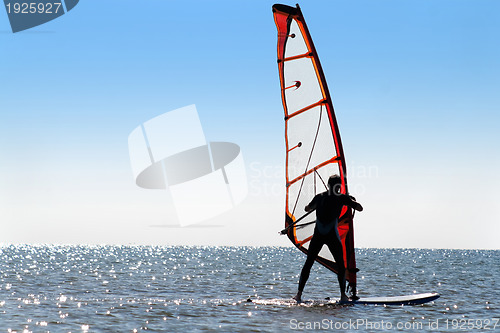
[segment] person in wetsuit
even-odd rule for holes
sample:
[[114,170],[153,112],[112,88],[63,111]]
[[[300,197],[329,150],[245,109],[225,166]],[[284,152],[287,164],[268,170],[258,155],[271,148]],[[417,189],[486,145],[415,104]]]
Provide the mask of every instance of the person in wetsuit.
[[301,272],[297,295],[293,298],[300,303],[303,290],[310,273],[312,266],[322,247],[326,244],[333,256],[338,267],[338,280],[341,293],[341,301],[349,301],[345,291],[345,272],[343,248],[341,242],[337,226],[341,211],[343,206],[346,205],[358,211],[362,211],[363,207],[350,196],[345,194],[340,194],[341,182],[341,178],[337,175],[332,175],[328,181],[328,191],[316,195],[312,200],[305,208],[306,213],[316,209],[316,223],[313,236],[310,242],[306,261]]

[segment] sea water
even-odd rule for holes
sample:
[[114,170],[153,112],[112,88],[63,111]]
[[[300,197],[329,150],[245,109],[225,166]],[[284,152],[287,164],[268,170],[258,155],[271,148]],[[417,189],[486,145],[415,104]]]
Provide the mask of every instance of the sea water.
[[[289,247],[180,247],[122,246],[50,246],[13,245],[0,247],[0,332],[181,332],[204,331],[239,332],[276,332],[302,330],[311,331],[402,331],[417,332],[500,331],[500,291],[497,282],[500,278],[500,251],[402,249],[357,249],[359,296],[392,296],[431,292],[439,292],[442,297],[428,304],[416,306],[335,306],[316,302],[312,306],[294,304],[288,301],[295,294],[298,280],[305,256],[296,249]],[[336,276],[316,262],[304,292],[303,299],[321,300],[339,296]],[[248,303],[248,298],[274,301],[267,304]]]

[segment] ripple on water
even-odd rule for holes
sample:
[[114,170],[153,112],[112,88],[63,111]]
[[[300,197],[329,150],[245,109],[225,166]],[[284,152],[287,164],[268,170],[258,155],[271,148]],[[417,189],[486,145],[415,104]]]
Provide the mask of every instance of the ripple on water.
[[[499,251],[391,249],[358,249],[357,254],[360,296],[387,296],[426,292],[438,292],[443,296],[432,304],[410,307],[393,307],[355,306],[351,307],[299,306],[290,303],[258,304],[245,302],[248,297],[266,300],[288,299],[295,293],[299,274],[305,258],[296,248],[266,247],[188,247],[134,246],[45,246],[17,245],[0,247],[0,324],[2,330],[31,331],[116,331],[217,329],[225,331],[278,331],[289,328],[293,319],[309,322],[332,320],[336,323],[357,319],[376,321],[422,323],[438,319],[482,319],[498,317],[499,289],[496,284],[499,277]],[[336,277],[323,268],[315,264],[305,291],[305,298],[320,300],[338,296]]]

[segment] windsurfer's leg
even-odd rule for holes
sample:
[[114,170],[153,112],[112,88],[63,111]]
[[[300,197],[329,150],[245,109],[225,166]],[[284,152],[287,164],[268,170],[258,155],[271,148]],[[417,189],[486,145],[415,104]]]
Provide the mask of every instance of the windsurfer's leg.
[[338,268],[338,272],[337,274],[339,286],[341,293],[341,301],[347,301],[348,299],[346,295],[345,264],[344,263],[343,248],[340,239],[334,234],[329,239],[327,245],[334,258]]
[[299,299],[302,292],[309,277],[310,271],[324,243],[320,237],[313,236],[309,245],[307,258],[305,263],[302,269],[299,281],[298,293]]
[[[350,298],[353,300],[357,300],[360,298],[357,296],[356,283],[356,272],[359,269],[350,267],[350,254],[352,250],[351,247],[353,244],[348,241],[350,233],[353,231],[349,230],[346,236],[345,244],[346,258],[346,263],[345,263],[348,268],[347,267],[346,275],[349,279],[349,281],[347,285],[347,290],[349,290],[350,288],[351,294]],[[352,271],[355,274],[351,274]]]

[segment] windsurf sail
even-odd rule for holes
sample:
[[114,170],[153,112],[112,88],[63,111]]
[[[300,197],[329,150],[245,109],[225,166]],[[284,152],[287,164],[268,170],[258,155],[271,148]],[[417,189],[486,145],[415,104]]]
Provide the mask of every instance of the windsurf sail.
[[[279,75],[285,120],[286,162],[286,183],[285,228],[282,233],[286,233],[293,244],[306,254],[314,231],[314,218],[303,210],[315,195],[326,190],[329,176],[337,173],[342,179],[341,193],[348,193],[346,173],[346,164],[339,131],[325,77],[316,51],[299,6],[293,7],[277,4],[273,8],[273,13],[278,32],[278,42],[277,46]],[[352,290],[356,289],[356,266],[354,249],[353,210],[345,205],[341,212],[338,228],[344,250],[344,259],[347,273],[346,277]],[[327,247],[323,247],[316,261],[337,274],[338,267]]]

